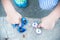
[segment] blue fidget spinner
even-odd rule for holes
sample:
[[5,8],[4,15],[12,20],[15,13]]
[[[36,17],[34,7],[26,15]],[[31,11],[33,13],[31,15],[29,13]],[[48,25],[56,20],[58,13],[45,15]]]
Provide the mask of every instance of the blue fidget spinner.
[[22,25],[26,25],[27,23],[27,22],[26,18],[22,18],[21,21]]
[[18,24],[12,24],[13,28],[15,28],[20,25]]
[[27,7],[28,3],[27,0],[14,0],[15,4],[19,7],[23,8]]
[[23,28],[25,24],[26,26],[27,22],[26,18],[21,18],[21,25],[19,27],[19,24],[12,24],[14,28],[17,27],[19,28],[17,29],[19,33],[20,32],[25,32],[26,30],[27,29]]
[[26,31],[26,29],[24,28],[19,27],[17,30],[18,32],[22,33]]

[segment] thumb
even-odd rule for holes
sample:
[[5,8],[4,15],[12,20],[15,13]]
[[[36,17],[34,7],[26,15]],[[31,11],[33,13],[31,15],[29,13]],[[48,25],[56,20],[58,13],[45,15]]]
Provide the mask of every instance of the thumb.
[[42,27],[41,22],[38,26],[38,28],[42,28],[43,26]]

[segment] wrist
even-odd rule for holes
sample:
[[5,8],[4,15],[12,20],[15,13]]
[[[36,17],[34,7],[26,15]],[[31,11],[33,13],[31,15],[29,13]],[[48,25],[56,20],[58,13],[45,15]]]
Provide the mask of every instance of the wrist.
[[16,11],[12,4],[10,0],[2,0],[2,2],[4,9],[6,13],[6,15],[12,15],[16,13]]
[[14,15],[18,13],[15,11],[13,12],[8,12],[6,13],[8,17],[9,16]]

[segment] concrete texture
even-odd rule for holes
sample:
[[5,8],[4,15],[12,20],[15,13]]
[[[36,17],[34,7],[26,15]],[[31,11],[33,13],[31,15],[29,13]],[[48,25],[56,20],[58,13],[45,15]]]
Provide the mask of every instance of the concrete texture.
[[[34,21],[38,21],[39,23],[40,19],[41,18],[48,15],[52,10],[43,10],[39,7],[38,2],[37,0],[30,0],[28,1],[29,3],[28,7],[24,8],[19,8],[15,5],[13,1],[12,2],[12,3],[16,10],[17,11],[24,17],[26,17],[28,21],[28,24],[24,27],[28,30],[24,33],[21,33],[17,32],[17,30],[12,27],[12,25],[7,22],[5,18],[6,15],[3,7],[0,0],[0,40],[6,40],[4,39],[8,38],[8,40],[60,40],[60,30],[59,32],[60,28],[60,19],[58,20],[56,24],[54,29],[50,30],[48,30],[42,29],[42,34],[41,35],[37,35],[35,32],[35,30],[31,25]],[[23,35],[25,35],[25,38],[23,38]]]
[[[0,17],[0,37],[1,39],[8,38],[8,40],[60,40],[60,30],[59,32],[60,28],[60,20],[58,20],[58,22],[56,24],[54,29],[50,30],[41,29],[42,31],[43,32],[39,35],[35,33],[35,29],[32,27],[32,23],[35,21],[38,21],[39,23],[40,19],[37,19],[27,18],[28,20],[28,24],[24,26],[27,30],[25,30],[27,31],[23,33],[19,33],[16,28],[12,28],[14,27],[6,21],[5,17]],[[25,35],[25,37],[22,36]]]

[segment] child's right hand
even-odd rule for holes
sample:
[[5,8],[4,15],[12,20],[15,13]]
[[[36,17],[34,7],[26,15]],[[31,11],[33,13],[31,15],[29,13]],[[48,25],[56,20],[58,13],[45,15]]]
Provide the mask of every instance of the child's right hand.
[[16,13],[11,13],[13,14],[9,13],[9,15],[7,14],[6,18],[9,23],[14,24],[20,24],[20,21],[22,17],[18,12],[14,12]]

